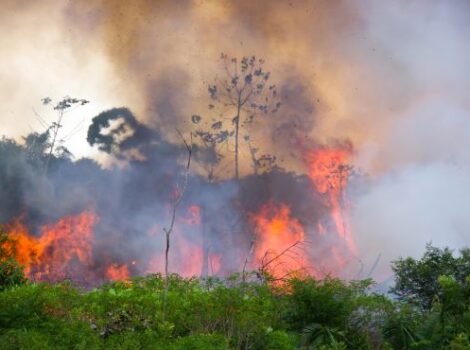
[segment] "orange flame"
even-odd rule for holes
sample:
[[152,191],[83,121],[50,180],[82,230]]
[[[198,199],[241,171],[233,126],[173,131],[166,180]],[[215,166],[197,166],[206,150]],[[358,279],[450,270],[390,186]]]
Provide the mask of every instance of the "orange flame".
[[[347,223],[347,214],[349,207],[345,192],[350,174],[351,168],[348,164],[351,153],[350,147],[339,147],[337,148],[319,148],[311,151],[307,154],[306,158],[308,165],[309,176],[318,192],[327,196],[331,212],[331,218],[334,224],[336,233],[338,236],[345,240],[350,252],[356,253],[356,246]],[[319,234],[325,234],[325,227],[319,224]]]
[[95,214],[91,212],[84,212],[76,216],[71,216],[63,218],[54,225],[46,225],[41,228],[41,233],[39,237],[31,236],[26,227],[18,220],[11,224],[6,226],[10,238],[14,241],[15,257],[18,262],[25,267],[25,272],[28,277],[34,280],[49,280],[56,281],[70,278],[74,273],[74,269],[80,266],[90,266],[92,262],[93,226],[97,222],[97,218]]
[[111,264],[106,270],[106,277],[110,280],[116,281],[119,280],[125,280],[129,278],[129,270],[127,265],[125,264],[121,265],[117,264]]
[[188,209],[188,215],[183,216],[179,217],[179,220],[188,225],[194,226],[195,225],[200,225],[201,223],[201,210],[199,206],[195,205],[191,205]]
[[[169,260],[169,269],[171,273],[177,273],[185,277],[191,277],[200,275],[203,263],[203,255],[202,243],[187,234],[194,234],[194,226],[201,226],[201,210],[199,206],[195,205],[191,205],[186,213],[178,217],[173,229],[171,237]],[[163,272],[165,263],[165,255],[163,250],[154,254],[148,262],[146,272],[148,273]],[[149,233],[150,237],[155,238],[159,237],[164,239],[164,232],[163,227],[155,226]],[[214,262],[214,266],[219,268],[218,262]],[[190,229],[186,230],[181,228],[182,225]]]
[[[202,247],[198,244],[192,242],[185,238],[183,234],[179,230],[175,230],[171,237],[171,247],[169,257],[169,267],[170,273],[177,273],[184,277],[191,277],[200,275],[203,259]],[[158,252],[152,256],[147,266],[146,273],[152,273],[161,272],[164,270],[165,260],[165,256],[164,252]]]
[[299,220],[291,216],[290,208],[283,203],[277,203],[270,201],[261,207],[259,212],[250,216],[252,222],[254,226],[256,237],[254,255],[256,263],[276,277],[281,277],[287,273],[305,268],[306,257],[295,249],[304,239],[304,229]]

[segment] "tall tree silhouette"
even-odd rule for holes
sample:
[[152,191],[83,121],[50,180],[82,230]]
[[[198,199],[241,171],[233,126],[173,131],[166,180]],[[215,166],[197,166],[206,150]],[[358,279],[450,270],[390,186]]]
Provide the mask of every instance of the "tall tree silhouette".
[[[240,137],[242,130],[249,124],[253,122],[258,115],[276,113],[282,103],[278,102],[276,85],[269,83],[271,73],[263,69],[264,61],[255,57],[229,58],[227,54],[222,53],[220,58],[222,63],[223,72],[221,76],[216,78],[213,84],[208,84],[208,91],[211,101],[208,106],[210,111],[216,114],[215,118],[212,118],[210,123],[203,123],[203,117],[196,115],[192,115],[192,123],[201,124],[202,128],[196,131],[196,136],[200,137],[206,145],[212,146],[226,142],[233,137],[234,149],[234,175],[237,180],[239,176]],[[243,137],[247,142],[251,138],[247,133]]]
[[[46,175],[48,170],[49,164],[52,157],[53,153],[57,148],[57,144],[59,131],[62,127],[62,123],[64,116],[66,112],[70,111],[73,106],[84,105],[90,102],[84,99],[71,98],[67,96],[58,102],[54,104],[51,98],[47,97],[42,99],[42,103],[45,105],[53,105],[53,110],[57,112],[57,118],[48,128],[48,135],[51,139],[49,142],[49,150],[46,158],[44,167],[43,174]],[[60,147],[58,150],[62,152],[69,153],[64,147]]]

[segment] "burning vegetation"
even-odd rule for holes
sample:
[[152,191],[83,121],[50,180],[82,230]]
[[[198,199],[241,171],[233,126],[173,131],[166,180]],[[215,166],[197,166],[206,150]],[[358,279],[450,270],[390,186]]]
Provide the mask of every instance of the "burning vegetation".
[[469,245],[470,215],[470,125],[468,95],[470,88],[469,1],[341,0],[254,1],[250,0],[186,1],[141,0],[127,1],[27,1],[3,0],[0,15],[0,74],[2,137],[0,141],[0,349],[252,349],[387,350],[391,349],[470,350],[470,249],[449,250]]
[[85,212],[78,215],[61,218],[57,223],[42,226],[38,235],[34,236],[30,234],[27,227],[18,219],[4,227],[11,241],[7,243],[12,245],[11,249],[15,252],[14,257],[19,263],[25,267],[25,273],[32,281],[48,281],[55,282],[70,279],[85,283],[89,280],[95,280],[93,273],[93,263],[92,258],[94,237],[93,228],[97,220],[96,215],[90,212]]
[[[25,267],[26,276],[35,281],[59,281],[68,279],[85,286],[100,284],[104,281],[124,280],[132,276],[158,272],[175,272],[185,276],[227,275],[249,269],[281,280],[293,275],[342,275],[348,262],[357,262],[355,243],[347,221],[348,208],[347,194],[352,146],[348,143],[336,143],[332,146],[318,144],[311,140],[295,140],[301,136],[292,133],[291,158],[301,164],[298,172],[292,172],[282,166],[273,150],[262,148],[263,142],[257,142],[255,135],[260,122],[269,120],[282,111],[282,100],[263,60],[255,57],[231,58],[222,53],[221,58],[223,74],[208,86],[208,115],[193,115],[190,119],[189,140],[177,129],[178,143],[164,136],[160,129],[140,122],[128,108],[116,108],[102,112],[93,119],[88,131],[87,142],[121,163],[105,169],[89,159],[72,161],[70,154],[60,141],[60,130],[69,110],[88,104],[87,100],[67,97],[57,102],[45,97],[42,102],[57,114],[57,119],[45,133],[28,135],[23,146],[6,139],[1,141],[0,158],[11,171],[2,175],[15,192],[2,196],[1,223],[11,240],[17,261]],[[273,133],[279,127],[273,122]]]
[[[183,206],[177,213],[170,266],[172,271],[184,276],[203,275],[223,275],[242,270],[246,259],[248,268],[268,272],[277,278],[282,278],[292,273],[311,274],[320,277],[330,273],[338,273],[348,259],[352,259],[355,253],[354,242],[346,224],[347,198],[346,189],[350,169],[347,164],[350,149],[330,149],[322,147],[307,154],[308,179],[279,169],[238,180],[222,180],[215,184],[206,182],[200,177],[193,175]],[[114,211],[107,207],[83,208],[84,212],[51,220],[46,216],[33,223],[27,211],[7,221],[3,228],[13,240],[17,262],[25,266],[27,277],[36,281],[57,281],[69,279],[83,285],[92,285],[107,280],[122,280],[136,274],[164,271],[163,227],[168,217],[168,208],[175,182],[169,181],[168,202],[155,209],[155,219],[135,227],[128,233],[125,229],[127,218],[117,218],[118,222],[125,224],[121,227],[112,221],[112,217],[121,213],[123,202]],[[295,186],[313,212],[294,202],[298,200],[287,187],[277,194],[257,186],[273,181]],[[58,171],[70,171],[91,164],[56,159],[51,165]],[[215,207],[211,198],[203,202],[206,190],[214,195],[238,188],[239,195],[231,195]],[[131,168],[120,173],[128,175],[147,162],[133,161]],[[26,155],[28,148],[11,144]],[[136,195],[134,204],[146,200]],[[98,171],[98,167],[92,164],[94,171]],[[133,186],[148,185],[142,182]],[[108,199],[97,197],[95,201]]]
[[[176,140],[164,135],[161,129],[140,122],[128,108],[116,108],[102,112],[93,119],[88,131],[87,142],[113,157],[119,164],[106,169],[87,159],[72,161],[69,153],[60,141],[61,124],[71,108],[80,108],[90,101],[67,97],[57,103],[46,97],[42,102],[57,114],[57,121],[44,133],[27,135],[24,146],[7,139],[2,141],[0,150],[6,166],[14,170],[4,176],[14,189],[27,192],[11,192],[0,214],[3,228],[12,239],[16,258],[30,279],[37,281],[59,281],[68,279],[85,286],[100,284],[104,281],[127,279],[132,276],[160,272],[176,272],[183,276],[226,276],[235,272],[258,271],[259,277],[268,274],[279,280],[295,275],[312,275],[320,278],[327,275],[346,275],[345,265],[357,265],[356,248],[348,222],[348,182],[351,171],[352,145],[346,141],[323,145],[296,135],[296,131],[289,130],[292,150],[291,160],[278,158],[273,149],[263,149],[263,139],[257,142],[255,130],[270,119],[274,133],[280,132],[275,117],[282,112],[282,99],[263,60],[255,57],[232,58],[221,54],[222,73],[208,88],[208,115],[193,115],[188,122],[192,127],[182,132],[176,128]],[[283,161],[296,162],[300,170],[294,172],[280,165]]]

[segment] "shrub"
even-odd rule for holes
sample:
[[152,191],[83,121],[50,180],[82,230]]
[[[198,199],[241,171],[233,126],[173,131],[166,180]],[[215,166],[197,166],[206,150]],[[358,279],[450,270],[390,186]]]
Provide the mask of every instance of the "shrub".
[[26,279],[23,272],[23,268],[18,264],[14,258],[14,243],[3,230],[0,229],[0,291],[9,287],[25,283]]

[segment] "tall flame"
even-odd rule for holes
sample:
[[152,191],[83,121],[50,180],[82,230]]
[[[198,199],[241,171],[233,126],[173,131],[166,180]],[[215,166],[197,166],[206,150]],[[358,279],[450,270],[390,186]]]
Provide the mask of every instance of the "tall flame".
[[[199,206],[195,205],[190,205],[186,212],[178,216],[172,232],[171,237],[169,260],[170,272],[179,274],[185,277],[199,276],[201,272],[203,261],[203,254],[202,243],[195,238],[196,234],[194,234],[195,228],[201,225],[201,210]],[[146,271],[148,273],[163,272],[165,263],[165,256],[164,251],[158,251],[150,259]],[[163,232],[163,227],[155,226],[149,236],[153,239],[159,237],[164,237]],[[214,262],[213,266],[219,267],[218,262]],[[187,228],[182,230],[181,226]]]
[[110,280],[114,281],[119,280],[125,280],[129,278],[129,269],[127,265],[126,264],[122,265],[116,264],[111,264],[106,270],[106,277]]
[[[335,232],[340,238],[344,239],[350,251],[355,254],[357,249],[350,230],[347,220],[349,206],[346,195],[346,188],[348,184],[351,168],[348,164],[351,155],[351,151],[350,147],[334,147],[332,148],[319,148],[309,151],[306,156],[308,167],[309,176],[317,191],[326,196],[330,207],[330,211],[331,219],[334,224]],[[324,224],[319,224],[319,234],[325,234],[325,228]]]
[[[248,215],[255,237],[252,253],[252,268],[261,268],[278,278],[294,273],[309,273],[315,275],[324,267],[328,273],[334,273],[345,266],[348,259],[356,255],[356,247],[347,220],[349,206],[346,195],[346,189],[351,170],[348,164],[351,154],[351,149],[347,147],[322,148],[309,150],[305,155],[308,171],[312,184],[311,193],[321,193],[330,212],[326,220],[321,219],[314,228],[319,239],[315,256],[306,252],[305,245],[306,236],[313,237],[311,227],[307,230],[285,202],[269,200],[256,212]],[[16,249],[16,260],[25,267],[25,272],[30,279],[40,281],[57,281],[70,278],[76,281],[84,280],[84,284],[92,284],[106,280],[122,280],[139,271],[153,272],[162,271],[165,264],[163,250],[156,251],[151,258],[136,265],[135,261],[127,262],[104,259],[107,263],[103,266],[97,266],[93,256],[94,238],[93,229],[98,220],[97,216],[92,212],[87,211],[77,215],[65,217],[54,224],[43,226],[37,236],[31,235],[21,221],[17,220],[6,226],[8,234],[13,241]],[[185,276],[198,276],[207,264],[207,273],[216,274],[224,270],[226,257],[219,251],[204,251],[203,229],[201,207],[193,205],[177,217],[171,237],[171,249],[170,260],[170,270]],[[164,239],[163,228],[157,225],[149,235],[149,239]],[[327,242],[327,250],[322,243]]]
[[266,270],[276,277],[281,277],[288,273],[301,270],[306,268],[306,257],[299,253],[298,249],[299,245],[303,243],[305,234],[303,226],[297,218],[291,216],[291,211],[287,204],[270,201],[263,205],[258,213],[251,215],[251,219],[256,235],[254,255],[255,260],[254,263]]
[[37,280],[49,280],[56,281],[65,279],[75,275],[74,270],[84,267],[92,266],[93,226],[98,220],[96,215],[91,212],[84,212],[75,216],[70,216],[63,218],[53,225],[46,225],[41,228],[39,237],[30,235],[26,227],[18,220],[7,226],[7,231],[14,244],[16,260],[25,267],[25,273],[30,279]]

